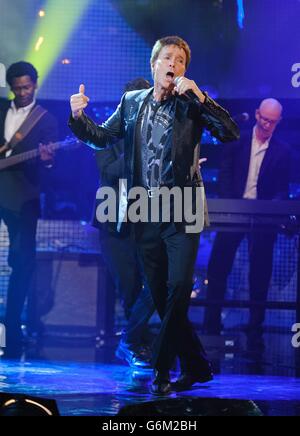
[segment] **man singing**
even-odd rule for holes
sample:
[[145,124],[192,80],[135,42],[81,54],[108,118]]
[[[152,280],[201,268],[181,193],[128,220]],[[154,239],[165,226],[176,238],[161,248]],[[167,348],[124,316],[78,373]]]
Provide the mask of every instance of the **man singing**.
[[[201,187],[203,193],[203,184],[198,164],[199,156],[199,142],[204,128],[210,130],[212,134],[223,142],[235,140],[239,137],[239,130],[227,112],[198,88],[195,82],[184,77],[191,58],[191,52],[187,43],[178,36],[170,36],[158,40],[153,47],[150,63],[155,86],[147,90],[129,92],[124,95],[115,113],[99,127],[82,112],[87,107],[89,99],[84,95],[84,85],[80,86],[79,94],[71,96],[71,106],[72,114],[69,124],[75,135],[92,147],[103,148],[115,138],[124,138],[125,148],[125,175],[128,189],[139,186],[147,189],[150,204],[158,188],[164,187],[178,189]],[[168,223],[163,220],[142,222],[135,226],[135,237],[142,260],[145,275],[161,320],[161,328],[153,352],[153,366],[155,370],[155,376],[151,386],[151,392],[155,395],[165,395],[171,392],[171,386],[169,372],[177,355],[181,365],[181,375],[174,385],[175,390],[187,390],[196,382],[206,382],[212,379],[211,368],[201,344],[188,318],[188,308],[193,282],[193,273],[198,247],[201,228],[195,233],[186,232],[185,221],[176,222],[172,213],[172,219]],[[204,201],[201,213],[204,218],[205,213]]]

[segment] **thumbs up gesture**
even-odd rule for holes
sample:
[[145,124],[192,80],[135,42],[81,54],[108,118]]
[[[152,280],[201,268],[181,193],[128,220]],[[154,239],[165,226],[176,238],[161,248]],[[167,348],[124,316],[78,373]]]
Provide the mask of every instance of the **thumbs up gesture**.
[[84,84],[81,84],[79,88],[79,93],[77,94],[72,95],[70,99],[70,103],[73,117],[74,119],[78,119],[82,114],[83,108],[84,110],[87,106],[89,101],[89,99],[85,94],[85,88]]

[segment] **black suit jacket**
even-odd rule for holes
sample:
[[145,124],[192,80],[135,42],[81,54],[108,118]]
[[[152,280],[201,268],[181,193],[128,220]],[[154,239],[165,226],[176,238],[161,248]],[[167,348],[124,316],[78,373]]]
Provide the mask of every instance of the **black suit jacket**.
[[[289,146],[273,136],[270,143],[263,160],[259,175],[257,189],[257,198],[261,200],[275,200],[273,199],[283,200],[288,199],[289,195],[290,166],[291,158],[291,151]],[[243,198],[248,176],[251,154],[252,130],[243,134],[239,141],[227,145],[223,150],[220,170],[219,183],[219,190],[221,198]]]
[[[228,142],[239,138],[239,130],[236,124],[230,117],[229,113],[206,95],[205,103],[194,104],[191,100],[186,101],[183,97],[176,97],[172,147],[172,156],[174,185],[179,187],[190,186],[196,178],[200,187],[204,185],[199,171],[199,142],[204,128],[208,129],[212,134],[223,142]],[[124,154],[125,176],[129,191],[134,183],[136,143],[135,133],[137,120],[143,105],[153,88],[129,92],[124,95],[115,113],[104,123],[100,127],[84,114],[77,121],[70,117],[69,126],[75,135],[90,146],[97,149],[107,148],[117,138],[124,139]],[[207,217],[205,205],[205,200],[203,214]]]
[[[188,185],[195,175],[199,172],[198,157],[195,150],[199,143],[204,128],[210,130],[212,134],[223,142],[235,141],[239,136],[239,129],[226,111],[207,95],[205,103],[197,105],[180,97],[176,97],[176,104],[173,134],[172,159],[175,185],[183,187]],[[153,88],[145,90],[128,92],[123,97],[115,113],[101,126],[96,124],[84,114],[77,120],[69,118],[69,125],[74,134],[84,142],[96,149],[104,149],[117,140],[124,138],[125,164],[125,176],[128,182],[128,190],[133,186],[135,166],[135,129],[137,120],[143,104]]]
[[[38,203],[40,191],[40,174],[44,167],[40,163],[40,159],[38,158],[11,167],[4,170],[0,170],[0,207],[8,209],[19,213],[29,202],[34,202]],[[57,123],[54,117],[47,112],[38,122],[25,138],[17,144],[13,151],[12,156],[38,147],[40,143],[47,143],[57,140]],[[4,133],[5,121],[8,110],[10,106],[10,102],[5,101],[0,103],[0,146],[5,143]],[[0,158],[4,159],[6,155],[2,155]]]
[[119,179],[124,177],[125,173],[124,156],[124,141],[121,140],[107,149],[98,151],[95,156],[100,178],[100,186],[108,186],[112,187],[117,190],[118,188]]

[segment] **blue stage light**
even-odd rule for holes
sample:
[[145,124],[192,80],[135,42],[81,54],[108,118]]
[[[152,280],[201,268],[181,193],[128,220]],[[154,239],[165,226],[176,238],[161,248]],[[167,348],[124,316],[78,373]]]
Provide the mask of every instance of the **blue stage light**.
[[244,23],[245,13],[244,7],[243,0],[237,0],[237,6],[238,10],[237,15],[238,24],[240,28],[241,29],[245,28],[244,27]]

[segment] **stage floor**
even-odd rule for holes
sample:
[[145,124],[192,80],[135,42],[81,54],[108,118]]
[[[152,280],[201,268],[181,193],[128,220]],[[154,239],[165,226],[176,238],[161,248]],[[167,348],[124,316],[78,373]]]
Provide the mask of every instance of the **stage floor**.
[[[22,356],[20,360],[6,359],[4,355],[0,360],[0,391],[4,393],[13,393],[55,399],[61,415],[109,416],[117,415],[124,406],[133,405],[155,400],[148,392],[152,371],[138,372],[117,361],[113,354],[114,346],[104,347],[97,350],[93,347],[81,347],[74,344],[46,348],[34,357],[28,353]],[[253,400],[264,415],[273,416],[279,415],[290,416],[300,416],[300,378],[285,376],[268,375],[264,364],[259,368],[251,365],[251,360],[241,359],[238,355],[227,368],[224,361],[219,363],[218,373],[212,382],[202,385],[197,385],[191,390],[179,393],[175,393],[160,401],[166,401],[170,399],[180,399],[212,398],[238,400]],[[173,378],[177,375],[174,371]]]

